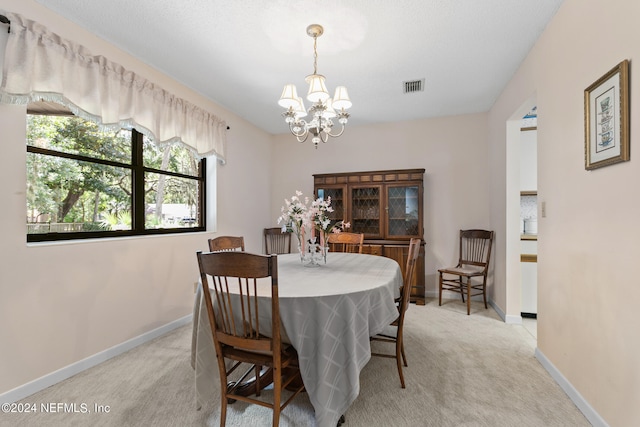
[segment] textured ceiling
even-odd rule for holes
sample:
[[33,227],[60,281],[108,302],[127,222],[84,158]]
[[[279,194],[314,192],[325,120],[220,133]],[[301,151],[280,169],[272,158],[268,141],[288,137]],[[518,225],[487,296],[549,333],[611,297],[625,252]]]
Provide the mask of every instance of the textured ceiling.
[[[319,1],[295,0],[35,0],[43,5],[109,41],[272,134],[288,132],[277,103],[285,83],[296,83],[300,96],[306,93],[305,76],[313,72],[313,39],[306,35],[306,27],[314,22],[324,26],[325,32],[318,40],[318,73],[326,76],[329,92],[339,85],[347,86],[353,104],[350,123],[355,126],[384,122],[483,112],[490,108],[561,4],[563,0],[325,0]],[[424,92],[403,94],[403,81],[425,79]]]

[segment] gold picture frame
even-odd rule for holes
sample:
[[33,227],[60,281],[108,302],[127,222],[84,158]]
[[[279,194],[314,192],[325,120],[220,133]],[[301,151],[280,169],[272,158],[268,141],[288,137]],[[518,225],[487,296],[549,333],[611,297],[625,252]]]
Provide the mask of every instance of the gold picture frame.
[[590,170],[629,160],[629,61],[625,59],[587,88],[584,93],[585,101],[585,169]]

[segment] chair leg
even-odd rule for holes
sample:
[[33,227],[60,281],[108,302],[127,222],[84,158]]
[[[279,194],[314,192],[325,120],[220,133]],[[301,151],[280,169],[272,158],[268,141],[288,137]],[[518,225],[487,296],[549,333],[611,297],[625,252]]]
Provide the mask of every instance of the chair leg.
[[403,361],[405,367],[408,367],[407,361],[404,348],[404,344],[402,342],[401,353]]
[[443,281],[443,273],[441,272],[439,272],[439,306],[443,305],[442,304],[442,299]]
[[460,292],[463,304],[465,302],[464,291],[464,282],[462,277],[461,275],[458,279],[459,289],[460,287]]
[[486,293],[486,275],[483,280],[483,296],[485,308],[486,309],[488,308],[487,304]]
[[402,348],[403,344],[401,335],[396,340],[396,355],[397,367],[400,379],[401,385],[401,386],[404,390],[405,387],[405,383],[403,374],[402,363]]
[[[228,403],[227,399],[226,392],[222,392],[221,395],[221,404],[220,423],[220,427],[225,427],[226,421],[227,403]],[[226,387],[223,387],[223,390],[226,390]]]
[[282,376],[282,372],[280,368],[273,366],[273,391],[274,395],[273,406],[273,419],[272,426],[275,427],[279,426],[279,419],[281,407]]
[[221,402],[220,423],[220,427],[225,427],[227,410],[228,400],[227,394],[229,390],[228,385],[228,375],[225,364],[224,360],[216,355],[216,357],[218,364],[220,386],[221,394],[220,392]]
[[470,300],[471,292],[471,279],[469,276],[467,279],[466,289],[467,291],[467,314],[470,315],[470,304],[471,298]]
[[255,392],[256,396],[260,396],[260,392],[261,388],[260,383],[260,379],[261,375],[260,375],[262,368],[261,366],[255,365],[254,369],[255,373],[255,380],[256,378],[255,385]]

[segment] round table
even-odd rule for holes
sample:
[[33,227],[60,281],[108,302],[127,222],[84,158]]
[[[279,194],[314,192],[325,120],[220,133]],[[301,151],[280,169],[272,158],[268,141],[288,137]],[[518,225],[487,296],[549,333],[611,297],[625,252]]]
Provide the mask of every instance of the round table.
[[[314,407],[317,425],[335,427],[339,418],[356,398],[359,392],[359,373],[371,357],[369,337],[379,333],[395,319],[398,314],[394,299],[399,297],[402,284],[401,268],[396,261],[388,258],[371,255],[343,253],[328,253],[326,264],[322,260],[319,267],[308,267],[301,263],[299,254],[278,255],[278,293],[283,339],[291,343],[298,353],[302,378],[311,403]],[[214,347],[205,309],[200,307],[201,299],[197,292],[194,308],[194,320],[193,363],[196,374],[196,394],[198,407],[209,398],[219,384]],[[270,304],[266,300],[264,306],[270,308]]]

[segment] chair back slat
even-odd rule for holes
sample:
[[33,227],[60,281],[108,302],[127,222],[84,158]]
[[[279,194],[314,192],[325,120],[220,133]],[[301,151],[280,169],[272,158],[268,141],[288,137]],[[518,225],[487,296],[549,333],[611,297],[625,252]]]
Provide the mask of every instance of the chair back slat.
[[276,227],[274,228],[264,228],[265,252],[267,254],[283,254],[291,252],[291,248],[292,232],[283,232],[281,228]]
[[[257,299],[258,295],[257,282],[255,278],[251,279],[245,278],[247,279],[238,278],[239,287],[240,309],[242,317],[243,329],[243,336],[249,338],[256,338],[261,334],[260,330],[259,315],[259,307]],[[253,314],[252,307],[255,311],[255,315]]]
[[209,287],[214,290],[216,305],[220,308],[218,312],[218,323],[221,330],[225,332],[235,328],[234,320],[228,316],[229,311],[227,307],[230,305],[228,290],[228,284],[226,278],[220,277],[212,277],[213,287]]

